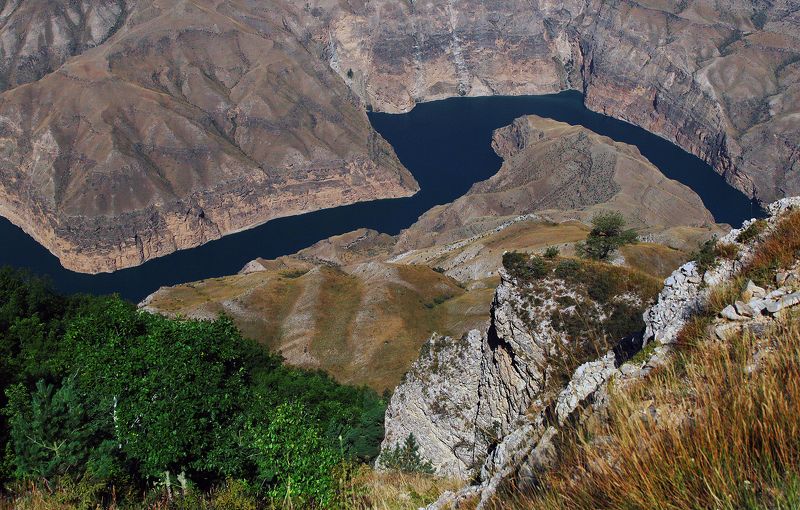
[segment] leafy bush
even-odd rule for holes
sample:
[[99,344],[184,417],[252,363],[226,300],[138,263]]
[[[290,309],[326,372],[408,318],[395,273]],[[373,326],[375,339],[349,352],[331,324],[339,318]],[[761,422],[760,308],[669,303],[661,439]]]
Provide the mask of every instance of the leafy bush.
[[308,421],[304,407],[296,402],[278,405],[270,414],[266,425],[256,425],[250,428],[257,469],[257,481],[260,487],[264,487],[268,498],[279,503],[289,501],[303,505],[315,504],[322,507],[327,507],[334,497],[337,488],[334,470],[342,461],[341,453],[326,443],[316,423]]
[[592,228],[586,240],[576,245],[576,251],[581,257],[597,260],[607,260],[614,251],[624,245],[633,243],[637,241],[637,236],[632,229],[624,229],[626,223],[622,215],[618,212],[600,213],[592,219]]
[[[322,372],[314,372],[283,366],[282,359],[243,337],[228,318],[206,321],[167,318],[138,311],[134,306],[115,297],[61,296],[45,283],[20,272],[0,269],[0,380],[3,410],[0,414],[0,444],[5,445],[6,461],[1,466],[3,480],[45,480],[45,491],[23,489],[32,498],[62,497],[74,501],[94,490],[94,506],[116,494],[139,494],[185,473],[189,484],[201,491],[235,480],[276,491],[284,479],[297,498],[321,499],[335,473],[319,471],[331,468],[330,455],[368,462],[377,456],[383,435],[383,418],[387,400],[368,388],[341,385]],[[287,452],[314,451],[315,471],[299,457],[284,465],[279,476],[267,482],[269,457],[257,449],[277,444]],[[314,423],[310,430],[294,435],[301,424]],[[89,487],[78,498],[70,487]],[[255,442],[252,431],[264,434]]]
[[549,271],[547,263],[543,258],[536,256],[531,257],[517,252],[506,252],[503,256],[503,263],[504,267],[513,277],[525,280],[532,280],[539,279],[547,275]]
[[419,446],[413,434],[409,434],[403,443],[399,443],[382,453],[379,459],[382,467],[407,473],[413,473],[434,474],[434,469],[430,461],[422,458],[419,452]]
[[717,255],[716,250],[717,238],[715,236],[700,245],[699,249],[692,253],[691,257],[695,262],[699,273],[702,274],[715,266]]
[[581,264],[579,261],[572,259],[566,259],[559,262],[554,271],[555,275],[560,278],[565,279],[577,273],[581,268]]

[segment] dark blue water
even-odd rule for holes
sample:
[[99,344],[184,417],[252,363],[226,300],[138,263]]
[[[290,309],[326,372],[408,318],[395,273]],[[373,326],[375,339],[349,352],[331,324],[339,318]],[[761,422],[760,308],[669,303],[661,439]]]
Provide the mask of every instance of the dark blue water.
[[433,206],[449,202],[464,194],[473,183],[488,178],[500,168],[501,160],[490,148],[491,132],[523,115],[533,114],[583,126],[616,140],[634,145],[667,176],[688,185],[697,192],[717,221],[735,225],[759,213],[747,197],[731,187],[705,163],[665,140],[629,124],[594,113],[584,108],[581,94],[572,91],[553,95],[513,97],[456,98],[419,105],[407,115],[369,113],[372,124],[394,147],[399,158],[419,182],[422,191],[410,198],[366,202],[272,221],[256,228],[228,236],[201,246],[147,262],[140,266],[108,274],[88,275],[65,270],[54,256],[7,220],[0,218],[0,263],[27,268],[34,273],[47,276],[64,292],[117,293],[130,300],[138,301],[161,286],[231,274],[256,257],[272,258],[293,253],[322,239],[363,227],[394,234],[414,223],[419,216]]

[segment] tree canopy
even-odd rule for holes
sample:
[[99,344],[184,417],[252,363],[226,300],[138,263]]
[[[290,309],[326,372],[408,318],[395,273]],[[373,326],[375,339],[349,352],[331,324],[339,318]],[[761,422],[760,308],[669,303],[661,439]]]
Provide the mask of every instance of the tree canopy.
[[625,229],[626,222],[621,213],[615,211],[597,214],[592,220],[592,228],[586,240],[576,245],[576,250],[580,256],[596,260],[607,260],[613,252],[622,246],[636,242],[637,238],[635,231],[631,229]]

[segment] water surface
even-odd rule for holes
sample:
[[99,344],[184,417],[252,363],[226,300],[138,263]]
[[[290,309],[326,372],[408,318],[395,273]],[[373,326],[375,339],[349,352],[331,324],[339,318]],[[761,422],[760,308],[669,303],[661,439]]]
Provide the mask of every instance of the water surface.
[[509,124],[517,117],[532,114],[586,127],[615,140],[633,145],[668,177],[680,181],[695,190],[717,221],[738,226],[743,220],[754,216],[759,212],[746,196],[731,187],[704,162],[667,141],[640,128],[587,110],[583,105],[581,94],[572,91],[553,95],[510,97],[457,98],[422,104],[403,115],[369,113],[371,123],[394,147],[400,160],[413,173],[422,190],[413,197],[365,202],[271,221],[261,226],[147,262],[143,265],[108,274],[88,275],[65,270],[51,253],[8,221],[0,217],[0,263],[31,269],[33,273],[48,276],[63,292],[116,293],[135,302],[162,286],[232,274],[256,257],[272,258],[293,253],[322,239],[364,227],[394,235],[414,223],[418,217],[433,206],[450,202],[462,195],[475,183],[491,176],[500,168],[501,160],[489,146],[493,130]]

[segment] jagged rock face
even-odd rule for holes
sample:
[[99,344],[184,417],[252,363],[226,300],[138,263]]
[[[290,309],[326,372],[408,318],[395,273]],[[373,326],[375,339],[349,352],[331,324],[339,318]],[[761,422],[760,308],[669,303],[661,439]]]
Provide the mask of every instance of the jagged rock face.
[[686,186],[667,178],[632,146],[614,141],[584,128],[531,115],[516,119],[511,125],[495,130],[492,141],[493,150],[505,160],[496,175],[472,186],[468,193],[451,203],[429,210],[411,227],[401,232],[394,253],[454,242],[468,236],[493,221],[499,224],[517,215],[534,214],[559,222],[571,219],[587,221],[600,211],[614,210],[622,212],[630,225],[636,228],[665,228],[679,226],[707,226],[715,222],[695,192]]
[[384,111],[407,111],[416,103],[455,95],[538,94],[571,88],[585,91],[587,107],[634,123],[673,141],[712,164],[733,185],[768,202],[800,188],[796,144],[800,129],[796,120],[800,77],[797,3],[790,0],[767,5],[754,1],[713,2],[696,0],[674,4],[629,1],[611,2],[494,1],[450,0],[446,2],[381,0],[332,5],[327,0],[312,3],[319,14],[319,39],[327,43],[325,54],[332,66],[367,104]]
[[[728,280],[743,267],[752,257],[755,247],[752,243],[740,242],[737,237],[757,220],[753,219],[744,222],[741,228],[731,230],[717,242],[734,246],[737,254],[734,260],[718,260],[716,265],[702,274],[694,261],[684,264],[665,280],[663,289],[659,295],[657,302],[645,312],[644,319],[646,327],[644,341],[655,341],[662,345],[669,345],[676,342],[678,333],[686,323],[689,318],[700,310],[706,301],[710,287]],[[800,207],[800,197],[789,197],[775,202],[769,205],[764,232],[770,232],[778,223],[787,211]],[[782,298],[788,292],[771,297]],[[777,298],[771,301],[777,303]]]
[[177,0],[157,3],[140,2],[131,7],[124,24],[102,46],[86,51],[39,81],[4,92],[0,108],[0,210],[54,252],[68,268],[91,273],[119,269],[279,217],[369,199],[408,196],[418,188],[386,142],[372,130],[365,113],[344,83],[284,28],[278,11],[263,12],[258,5],[220,2],[187,3]]
[[[588,390],[602,378],[594,368],[586,367],[579,372],[579,381],[564,388],[562,379],[570,376],[585,357],[594,358],[594,351],[587,347],[590,342],[606,336],[605,323],[611,316],[604,304],[589,297],[582,286],[552,276],[532,283],[505,274],[495,293],[490,325],[484,334],[472,331],[459,340],[435,336],[425,346],[420,357],[395,391],[386,414],[386,434],[381,448],[389,449],[412,433],[419,443],[421,455],[432,461],[439,475],[470,479],[481,469],[487,472],[481,478],[491,477],[507,463],[508,450],[496,451],[503,440],[526,424],[539,433],[545,433],[547,409],[552,409],[562,421],[584,400]],[[643,307],[648,291],[643,288],[640,295],[635,292],[620,292],[607,301],[636,301]],[[578,317],[586,327],[576,331],[563,325]],[[600,365],[615,368],[613,355]],[[530,440],[535,434],[524,433],[518,440]],[[532,425],[529,416],[538,417]]]
[[[746,222],[742,229],[733,229],[718,242],[736,245],[736,256],[729,259],[717,259],[717,264],[701,275],[695,263],[686,264],[674,272],[667,280],[657,302],[644,312],[646,327],[645,341],[655,339],[660,345],[624,362],[627,349],[617,348],[579,365],[555,391],[534,393],[530,397],[532,404],[525,412],[510,418],[487,452],[476,483],[455,492],[446,492],[428,509],[461,508],[461,503],[470,508],[495,508],[492,498],[501,485],[510,482],[514,488],[539,480],[542,471],[552,467],[557,456],[559,434],[567,423],[586,423],[587,419],[602,420],[609,401],[609,383],[623,387],[640,380],[669,359],[679,330],[706,302],[709,287],[725,283],[746,266],[758,248],[759,239],[767,237],[784,217],[786,212],[800,210],[800,196],[781,200],[770,205],[760,235],[739,237],[754,220]],[[800,263],[795,262],[794,267],[777,272],[766,290],[749,282],[737,300],[714,320],[715,332],[721,341],[730,331],[746,329],[761,335],[775,317],[786,313],[786,309],[800,305]],[[521,303],[508,296],[520,291],[520,284],[505,281],[506,288],[498,291],[493,310],[493,324],[512,324],[495,329],[511,341],[485,341],[493,335],[485,335],[481,351],[465,357],[462,349],[456,363],[450,366],[449,350],[442,350],[437,364],[449,366],[448,374],[469,373],[469,384],[475,384],[475,366],[481,365],[478,381],[486,380],[487,367],[491,367],[492,345],[503,345],[514,364],[516,354],[528,355],[528,347],[518,341],[524,338],[517,330],[519,325],[528,323],[520,312]],[[422,444],[426,434],[441,437],[443,429],[449,438],[460,433],[443,416],[437,416],[436,427],[425,416],[412,418],[394,398],[413,391],[424,407],[426,395],[424,365],[416,365],[415,379],[400,386],[392,399],[393,415],[387,414],[386,430],[393,430],[395,442],[412,431]],[[448,388],[447,394],[437,393],[434,397],[446,400],[450,394],[477,394],[479,399],[469,401],[469,415],[477,408],[475,424],[466,423],[466,431],[471,432],[486,424],[479,419],[483,408],[508,409],[506,403],[487,401],[483,399],[504,399],[515,403],[515,398],[501,392],[487,392],[479,381],[477,391],[459,387],[458,378],[450,380],[437,379],[435,385]],[[516,397],[530,394],[538,379],[534,374],[529,380],[519,379]],[[769,346],[763,343],[754,354],[747,370],[757,370],[761,359],[768,354]],[[517,382],[516,373],[509,377],[507,371],[495,373],[490,385],[504,387],[504,381]],[[674,420],[674,416],[660,416],[657,410],[655,419]],[[400,431],[393,421],[399,417],[404,418]],[[558,360],[550,355],[545,366],[551,366]],[[457,426],[465,426],[463,416]],[[504,318],[509,311],[513,317]]]

